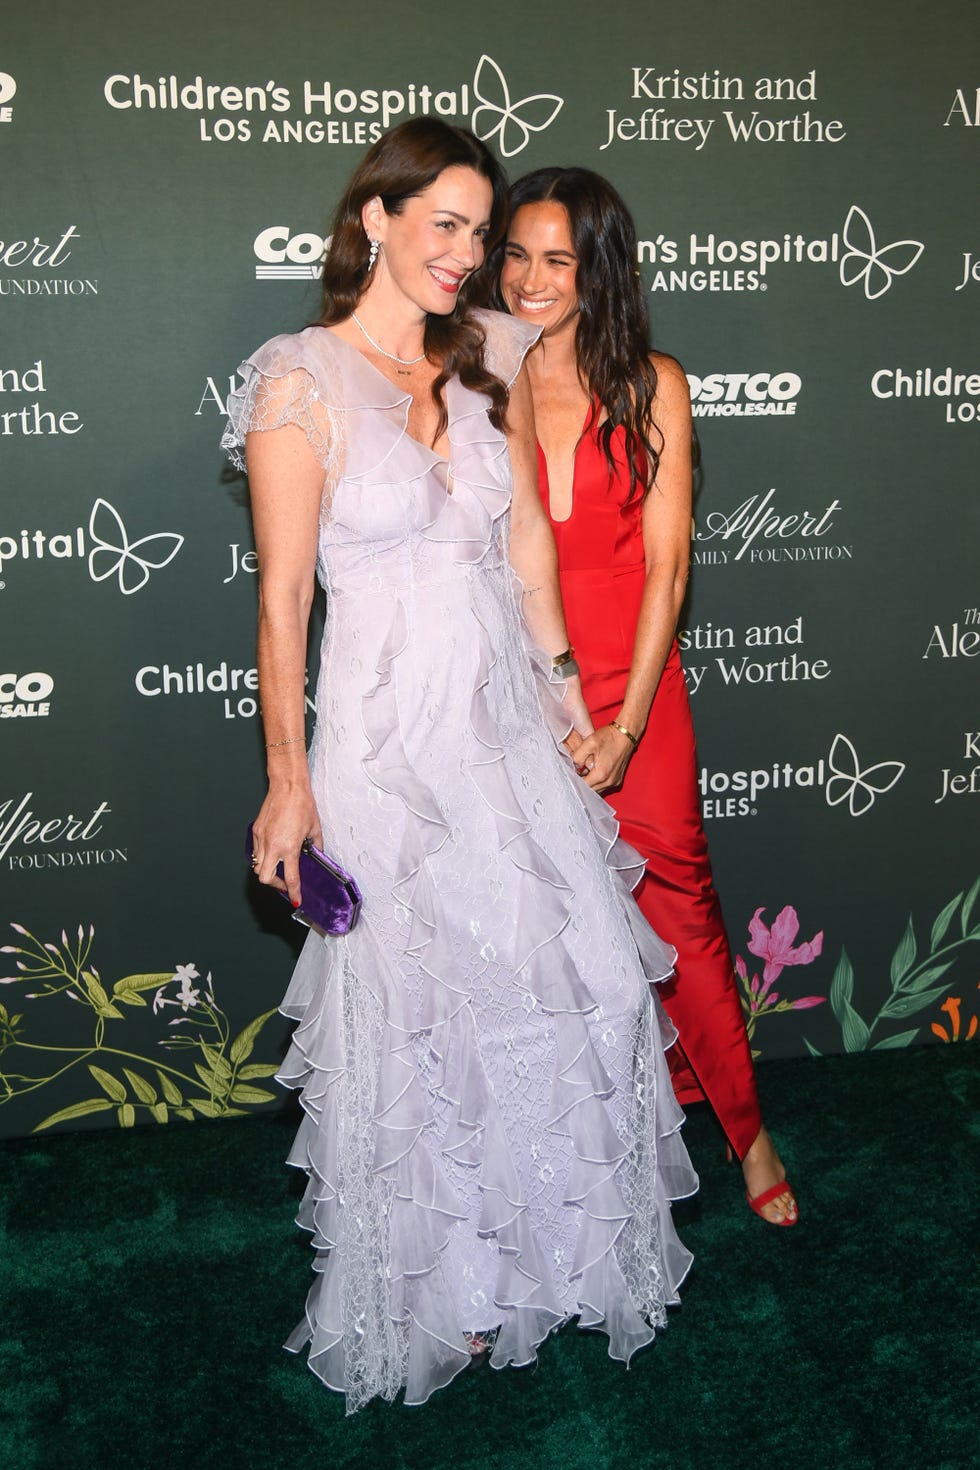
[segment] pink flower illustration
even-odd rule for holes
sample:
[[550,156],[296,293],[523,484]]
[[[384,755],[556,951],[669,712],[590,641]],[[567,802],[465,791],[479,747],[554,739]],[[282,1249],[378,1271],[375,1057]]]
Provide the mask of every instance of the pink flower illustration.
[[760,917],[764,912],[763,908],[758,908],[749,923],[749,952],[765,960],[763,978],[766,988],[774,982],[785,967],[810,963],[822,953],[823,931],[819,931],[809,942],[793,948],[793,943],[799,932],[799,921],[795,908],[787,906],[782,909],[769,929]]
[[800,946],[792,946],[800,928],[795,909],[788,905],[779,913],[770,931],[761,918],[764,908],[758,908],[749,925],[749,951],[766,961],[762,976],[751,974],[742,955],[735,955],[734,966],[742,992],[741,999],[749,1040],[753,1038],[757,1023],[765,1016],[812,1008],[825,1002],[826,997],[810,995],[791,1000],[772,988],[785,967],[810,963],[822,952],[823,932],[817,933],[811,941]]

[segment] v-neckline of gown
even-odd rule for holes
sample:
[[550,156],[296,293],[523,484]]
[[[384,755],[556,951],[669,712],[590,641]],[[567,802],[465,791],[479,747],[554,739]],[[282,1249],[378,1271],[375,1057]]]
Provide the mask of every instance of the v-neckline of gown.
[[551,512],[551,473],[547,455],[539,440],[535,440],[543,461],[547,482],[547,509],[549,518],[554,525],[563,526],[570,522],[574,514],[575,496],[575,484],[579,449],[584,440],[594,407],[594,400],[590,400],[586,409],[584,420],[573,450],[572,463],[572,477],[569,510],[567,517],[557,518]]
[[[359,349],[328,327],[320,328],[329,334],[332,340],[340,343],[350,352],[354,354],[373,376],[382,381],[399,396],[398,403],[411,405],[413,394],[402,390],[378,368]],[[447,469],[447,494],[452,494],[451,482],[452,478],[452,442],[448,432],[453,422],[450,416],[447,426],[446,434],[450,445],[450,455],[442,455],[409,433],[407,427],[409,409],[406,408],[403,430],[404,437]],[[447,414],[449,414],[449,403],[447,394]]]

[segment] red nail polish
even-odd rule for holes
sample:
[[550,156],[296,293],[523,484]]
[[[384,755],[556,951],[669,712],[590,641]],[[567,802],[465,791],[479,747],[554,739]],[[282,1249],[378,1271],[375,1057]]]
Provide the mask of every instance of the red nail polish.
[[298,900],[295,900],[291,901],[294,908],[298,908],[300,906]]

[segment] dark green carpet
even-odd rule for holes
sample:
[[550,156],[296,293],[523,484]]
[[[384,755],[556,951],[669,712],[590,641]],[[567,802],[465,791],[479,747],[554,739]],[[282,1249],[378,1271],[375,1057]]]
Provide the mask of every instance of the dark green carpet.
[[924,1467],[957,1470],[980,1463],[978,1413],[980,1046],[962,1045],[852,1058],[768,1063],[760,1072],[765,1108],[799,1193],[804,1220],[795,1230],[772,1230],[749,1214],[711,1118],[695,1110],[684,1135],[703,1179],[699,1203],[679,1207],[683,1234],[698,1259],[668,1331],[626,1371],[606,1358],[603,1338],[569,1328],[543,1346],[536,1370],[469,1373],[417,1410],[376,1403],[347,1420],[341,1402],[278,1345],[300,1314],[309,1278],[309,1246],[292,1224],[298,1178],[281,1164],[294,1125],[280,1118],[32,1139],[0,1147],[0,1464],[7,1470],[197,1469],[302,1470],[371,1466],[379,1470],[534,1470],[633,1470],[637,1467]]

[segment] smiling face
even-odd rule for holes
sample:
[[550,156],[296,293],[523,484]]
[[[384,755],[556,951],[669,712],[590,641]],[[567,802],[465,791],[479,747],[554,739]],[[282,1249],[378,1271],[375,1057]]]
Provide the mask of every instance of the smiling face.
[[515,213],[508,230],[500,278],[500,292],[509,313],[543,327],[543,337],[553,337],[565,331],[574,331],[579,311],[576,277],[578,264],[567,213],[563,206],[553,201],[542,201],[521,206]]
[[400,213],[387,214],[379,197],[366,204],[362,217],[367,236],[381,240],[382,251],[368,290],[371,295],[384,293],[389,308],[408,303],[421,312],[445,315],[453,311],[460,288],[468,276],[482,264],[490,222],[493,194],[490,182],[473,169],[462,165],[445,168],[427,189],[404,200]]

